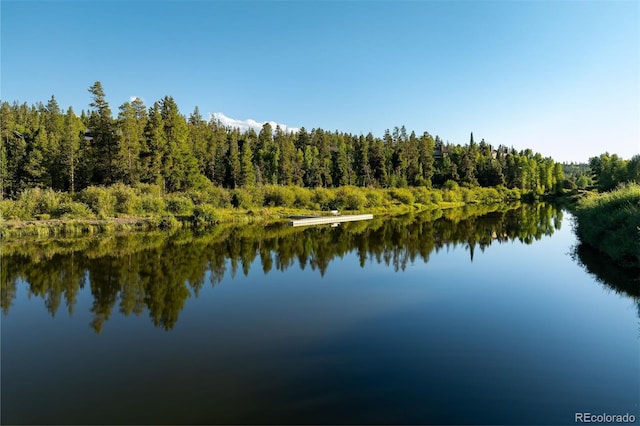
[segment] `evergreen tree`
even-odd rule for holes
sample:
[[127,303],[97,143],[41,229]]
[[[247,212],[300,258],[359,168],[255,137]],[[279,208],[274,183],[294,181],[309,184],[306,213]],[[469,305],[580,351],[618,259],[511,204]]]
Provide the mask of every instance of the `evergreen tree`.
[[164,129],[164,122],[162,116],[160,102],[155,102],[148,112],[148,119],[144,131],[144,138],[145,142],[141,153],[142,171],[142,181],[148,183],[160,185],[165,190],[163,171],[163,160],[164,154],[167,149],[167,141]]
[[117,174],[124,183],[131,185],[139,182],[142,171],[140,169],[140,157],[143,145],[145,125],[147,120],[146,109],[142,101],[138,97],[131,102],[127,102],[120,106],[120,112],[118,118],[118,132],[120,139],[116,164]]
[[92,109],[88,120],[89,127],[92,137],[92,143],[91,147],[93,156],[93,182],[99,184],[112,184],[115,180],[115,161],[117,154],[117,140],[114,133],[114,128],[112,114],[108,103],[105,98],[105,94],[102,86],[100,82],[96,81],[89,89],[93,99],[90,105]]
[[73,111],[72,107],[69,107],[65,116],[64,115],[63,135],[60,148],[61,150],[60,154],[61,164],[63,168],[63,172],[62,176],[64,183],[64,189],[74,193],[76,189],[76,170],[80,161],[81,134],[83,137],[83,125]]
[[249,140],[245,139],[242,144],[240,156],[240,186],[247,187],[251,187],[255,186],[256,182],[256,178],[255,173],[253,162],[252,153]]
[[238,140],[238,133],[234,131],[229,134],[228,144],[229,148],[228,153],[228,169],[229,173],[228,182],[228,186],[232,188],[236,188],[240,185],[241,171],[241,165],[239,153]]

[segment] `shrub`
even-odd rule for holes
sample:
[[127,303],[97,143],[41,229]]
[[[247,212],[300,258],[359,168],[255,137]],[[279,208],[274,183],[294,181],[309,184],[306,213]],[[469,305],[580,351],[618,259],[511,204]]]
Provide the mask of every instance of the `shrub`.
[[312,192],[310,189],[296,186],[289,187],[294,194],[294,199],[293,206],[299,208],[314,208],[313,204],[311,200],[312,196]]
[[98,217],[103,218],[109,217],[114,215],[115,211],[116,198],[107,188],[91,186],[81,191],[77,196],[79,201],[80,201],[87,205]]
[[90,208],[86,205],[82,203],[71,201],[60,203],[53,213],[53,217],[61,218],[66,219],[82,219],[95,217]]
[[195,225],[199,227],[210,225],[217,223],[221,220],[216,210],[212,205],[206,204],[201,204],[203,205],[196,206],[193,211],[193,220]]
[[293,191],[286,187],[282,187],[273,185],[268,185],[264,187],[264,206],[278,206],[289,207],[293,206],[295,199],[295,195]]
[[231,207],[231,193],[226,189],[219,187],[213,186],[206,190],[207,198],[206,202],[214,206],[214,207],[225,208]]
[[146,194],[141,196],[141,206],[144,213],[155,213],[155,214],[164,212],[166,207],[165,201],[159,196],[154,195],[150,194]]
[[442,192],[438,190],[434,190],[433,192],[432,190],[431,197],[432,203],[437,204],[439,204],[443,202],[443,197]]
[[407,205],[411,205],[415,202],[415,198],[413,194],[410,190],[402,188],[397,188],[389,191],[391,198],[403,204]]
[[157,197],[162,197],[162,189],[159,185],[142,183],[137,183],[134,188],[136,192],[139,196],[149,195]]
[[317,204],[320,209],[325,210],[330,210],[338,208],[336,201],[336,193],[328,189],[319,187],[313,190],[312,201]]
[[194,203],[190,198],[183,194],[174,193],[176,194],[171,194],[165,197],[166,209],[169,212],[175,215],[188,215],[192,214],[194,207]]
[[412,192],[416,202],[418,203],[427,205],[432,203],[432,197],[430,192],[427,188],[423,186],[418,186],[420,187],[416,187],[412,188]]
[[173,215],[163,215],[158,222],[158,228],[165,230],[167,229],[171,229],[178,228],[182,226],[182,223],[176,219]]
[[20,218],[16,214],[15,209],[15,205],[16,205],[15,201],[8,200],[0,201],[0,219],[5,220],[15,220]]
[[345,187],[339,188],[336,192],[336,208],[343,208],[347,210],[359,210],[365,207],[367,202],[367,198],[359,188],[351,187]]
[[120,213],[129,215],[133,215],[142,211],[142,203],[141,199],[133,188],[122,184],[116,184],[110,188],[111,191],[116,200],[114,209],[116,213]]
[[461,197],[463,202],[466,203],[470,203],[475,202],[477,201],[476,196],[477,195],[474,191],[474,190],[466,188],[462,188],[460,191],[461,191]]
[[621,266],[640,268],[640,184],[623,185],[611,192],[581,199],[578,204],[575,213],[577,221],[576,232],[581,242],[589,244],[606,254]]
[[454,191],[452,190],[445,190],[443,193],[443,197],[444,201],[449,202],[460,202],[461,200],[461,194],[459,190],[459,189]]
[[366,207],[379,207],[383,205],[384,199],[383,195],[380,190],[370,189],[372,190],[367,190],[365,195],[366,199]]
[[234,207],[238,208],[247,209],[253,208],[262,207],[264,203],[264,190],[260,187],[251,187],[249,188],[237,188],[232,191],[231,199],[231,203]]
[[446,180],[443,186],[445,190],[457,191],[459,188],[459,187],[458,183],[452,180]]
[[52,189],[48,188],[40,192],[40,196],[37,208],[37,212],[40,214],[51,214],[57,209],[61,202],[66,202],[71,201],[70,196],[61,192],[57,192]]

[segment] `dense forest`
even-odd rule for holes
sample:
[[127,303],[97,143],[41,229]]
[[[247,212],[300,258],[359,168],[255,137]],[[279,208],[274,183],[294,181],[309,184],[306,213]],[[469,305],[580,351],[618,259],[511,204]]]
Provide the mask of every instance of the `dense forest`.
[[506,187],[537,195],[559,191],[564,181],[562,165],[528,149],[520,151],[503,146],[493,147],[482,139],[478,144],[471,135],[468,145],[452,145],[426,132],[420,135],[406,130],[404,126],[388,130],[380,137],[304,128],[295,133],[285,132],[278,126],[274,129],[267,122],[258,133],[225,127],[215,119],[205,120],[197,108],[187,117],[180,112],[173,98],[168,95],[148,108],[139,98],[123,103],[114,118],[100,81],[90,87],[90,109],[77,115],[71,107],[63,113],[54,96],[45,104],[39,103],[30,107],[26,104],[1,102],[0,199],[15,199],[27,188],[46,188],[73,193],[91,186],[106,186],[118,183],[132,186],[141,183],[157,185],[166,193],[186,191],[213,186],[232,189],[268,184],[301,186],[309,188],[352,186],[382,188],[397,188],[410,186],[439,187],[451,180],[462,186]]

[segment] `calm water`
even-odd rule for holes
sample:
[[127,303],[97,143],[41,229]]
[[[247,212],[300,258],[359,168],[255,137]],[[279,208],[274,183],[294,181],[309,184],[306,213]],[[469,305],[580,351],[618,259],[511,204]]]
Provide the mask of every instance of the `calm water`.
[[547,204],[494,211],[450,211],[441,217],[429,215],[299,229],[282,226],[221,227],[199,235],[187,232],[24,242],[2,241],[1,408],[2,424],[288,424],[496,424],[574,424],[575,412],[634,414],[638,424],[640,314],[638,273],[618,270],[586,248],[576,249],[570,215]]

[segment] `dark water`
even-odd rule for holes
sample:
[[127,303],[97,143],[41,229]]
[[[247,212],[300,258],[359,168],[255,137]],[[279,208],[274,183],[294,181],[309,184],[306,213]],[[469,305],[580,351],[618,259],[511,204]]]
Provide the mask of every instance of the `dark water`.
[[560,424],[575,424],[575,413],[634,414],[638,424],[640,311],[637,273],[617,269],[586,248],[577,248],[569,216],[548,204],[491,211],[452,210],[444,214],[397,218],[300,229],[283,226],[220,227],[205,233],[146,234],[65,240],[2,242],[1,417],[2,424]]

